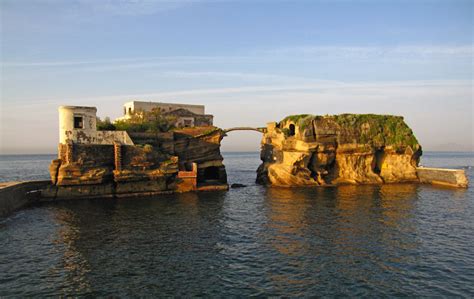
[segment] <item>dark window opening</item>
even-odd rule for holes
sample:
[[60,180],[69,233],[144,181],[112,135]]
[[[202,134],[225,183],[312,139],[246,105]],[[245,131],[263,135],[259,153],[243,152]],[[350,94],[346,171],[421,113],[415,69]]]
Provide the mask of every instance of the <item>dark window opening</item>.
[[130,106],[128,109],[129,115],[133,114],[132,113],[132,109]]
[[124,115],[126,115],[127,111],[125,106],[124,109]]
[[204,169],[204,180],[218,180],[219,178],[219,168],[215,166],[211,166]]
[[290,130],[289,135],[290,136],[294,136],[295,134],[295,126],[294,124],[290,124],[289,127],[289,132]]
[[192,127],[192,121],[190,120],[184,120],[184,127]]
[[83,117],[77,116],[75,116],[74,119],[74,128],[77,129],[83,129]]

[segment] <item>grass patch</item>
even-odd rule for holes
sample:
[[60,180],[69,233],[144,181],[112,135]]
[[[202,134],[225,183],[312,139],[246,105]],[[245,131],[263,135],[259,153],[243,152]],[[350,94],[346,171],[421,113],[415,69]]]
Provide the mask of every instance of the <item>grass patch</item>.
[[[331,126],[330,123],[337,124],[339,139],[343,142],[350,143],[354,141],[361,144],[369,144],[375,147],[386,146],[391,146],[401,150],[407,146],[416,149],[419,145],[418,141],[409,127],[401,116],[370,114],[344,114],[329,116],[321,116],[305,114],[287,116],[279,124],[280,127],[285,127],[290,122],[295,124],[299,130],[304,130],[310,126],[312,121],[316,121],[316,126]],[[289,137],[289,130],[281,129],[285,136]]]

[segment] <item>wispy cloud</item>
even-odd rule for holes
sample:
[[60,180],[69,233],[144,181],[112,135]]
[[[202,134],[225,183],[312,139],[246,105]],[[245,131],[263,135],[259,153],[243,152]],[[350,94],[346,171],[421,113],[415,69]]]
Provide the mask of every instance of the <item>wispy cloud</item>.
[[261,54],[271,55],[279,57],[284,56],[298,57],[302,58],[313,57],[317,58],[323,57],[348,58],[352,59],[383,58],[389,59],[392,58],[397,59],[404,58],[435,58],[440,57],[463,58],[471,58],[474,54],[474,45],[449,46],[443,45],[412,45],[390,46],[310,46],[303,46],[279,48],[268,50],[263,50]]
[[[156,100],[171,98],[185,97],[192,100],[201,101],[202,96],[224,95],[229,96],[247,94],[252,94],[257,95],[278,93],[278,97],[281,97],[282,92],[295,94],[299,93],[301,94],[310,92],[311,94],[320,93],[324,93],[328,91],[344,94],[349,94],[355,91],[366,91],[397,90],[411,92],[417,88],[427,89],[432,88],[456,89],[471,90],[473,82],[470,80],[422,80],[400,81],[372,82],[349,82],[325,80],[314,80],[308,83],[292,84],[285,84],[261,85],[215,88],[189,89],[184,89],[172,91],[144,93],[135,93],[108,95],[92,95],[77,97],[67,97],[71,104],[90,103],[97,103],[120,100],[121,101],[133,99]],[[11,105],[17,107],[21,105],[19,102],[28,102],[24,105],[41,105],[45,103],[63,103],[64,99],[48,97],[49,98],[21,99],[14,103],[3,103],[6,105]]]
[[134,68],[150,67],[150,66],[166,64],[189,64],[198,63],[221,62],[240,62],[244,61],[251,62],[255,62],[259,60],[259,57],[246,56],[160,56],[158,57],[135,57],[110,59],[88,60],[72,60],[50,61],[0,61],[0,64],[4,67],[18,68],[37,67],[84,67],[90,69],[94,67],[100,68],[102,66],[107,69]]
[[[379,46],[305,46],[269,49],[258,51],[249,51],[243,55],[190,56],[129,57],[109,59],[83,60],[37,61],[2,61],[1,66],[12,68],[49,68],[70,67],[69,71],[107,71],[121,69],[151,68],[166,65],[179,65],[221,63],[231,64],[236,63],[253,63],[257,64],[274,62],[274,63],[291,61],[295,62],[314,61],[326,62],[332,60],[365,61],[369,60],[374,63],[378,61],[390,61],[395,63],[403,61],[408,61],[420,63],[436,60],[466,59],[471,60],[474,55],[474,45],[450,46],[407,45],[405,46]],[[183,76],[191,76],[190,72],[182,72]]]
[[314,81],[314,79],[298,76],[290,76],[270,74],[260,73],[234,72],[205,71],[166,71],[161,74],[166,77],[181,78],[193,79],[198,78],[226,79],[235,79],[251,81],[283,81],[292,82],[297,81],[301,82],[308,81]]

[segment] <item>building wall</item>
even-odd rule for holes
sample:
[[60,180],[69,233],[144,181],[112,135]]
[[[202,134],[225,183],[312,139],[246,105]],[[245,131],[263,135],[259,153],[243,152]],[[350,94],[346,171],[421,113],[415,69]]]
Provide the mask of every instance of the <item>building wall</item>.
[[[64,106],[60,106],[58,110],[59,110],[59,142],[65,144],[67,140],[71,138],[74,132],[80,130],[83,134],[88,135],[95,131],[96,131],[96,115],[97,109],[94,107],[65,106]],[[82,117],[83,127],[80,129],[76,129],[74,125],[74,117]]]
[[161,108],[163,112],[167,112],[179,109],[186,109],[196,114],[200,114],[201,115],[205,114],[205,106],[203,105],[178,104],[172,103],[147,102],[133,101],[124,104],[124,117],[126,118],[132,113],[136,111],[150,111],[155,108]]
[[96,144],[109,145],[115,143],[113,142],[118,142],[122,144],[132,145],[134,144],[126,131],[102,131],[92,130],[88,131],[78,130],[73,130],[66,134],[67,138],[72,141],[79,144]]

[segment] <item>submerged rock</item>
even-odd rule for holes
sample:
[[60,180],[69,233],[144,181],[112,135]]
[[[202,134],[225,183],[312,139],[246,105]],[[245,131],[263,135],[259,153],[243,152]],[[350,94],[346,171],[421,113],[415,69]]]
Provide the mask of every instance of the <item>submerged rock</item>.
[[365,114],[344,114],[331,116],[299,115],[290,116],[277,123],[269,123],[262,139],[261,164],[257,171],[257,183],[269,185],[290,186],[334,185],[347,183],[354,184],[373,184],[418,181],[416,170],[422,151],[420,146],[412,131],[400,116]]
[[235,184],[231,184],[231,188],[240,188],[247,187],[247,185],[238,183],[233,183]]

